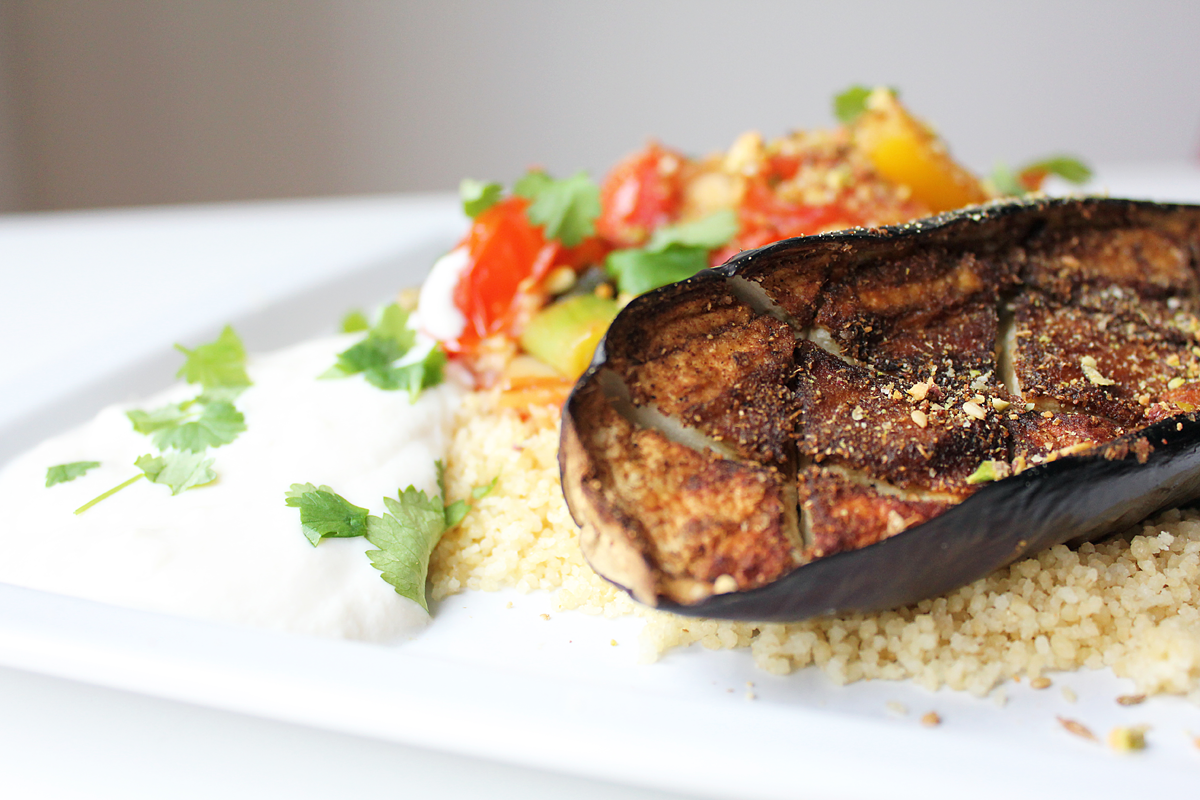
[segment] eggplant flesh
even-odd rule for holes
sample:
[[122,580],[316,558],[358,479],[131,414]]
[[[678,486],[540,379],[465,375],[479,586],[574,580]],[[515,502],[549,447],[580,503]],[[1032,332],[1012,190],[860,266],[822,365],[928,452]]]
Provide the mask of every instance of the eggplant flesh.
[[788,240],[741,254],[723,266],[636,298],[619,314],[564,407],[560,460],[564,495],[581,532],[582,551],[594,570],[644,603],[692,616],[788,622],[822,614],[879,611],[944,593],[1048,546],[1092,540],[1120,531],[1155,512],[1200,498],[1200,207],[1092,198],[998,202],[894,227],[846,231]]

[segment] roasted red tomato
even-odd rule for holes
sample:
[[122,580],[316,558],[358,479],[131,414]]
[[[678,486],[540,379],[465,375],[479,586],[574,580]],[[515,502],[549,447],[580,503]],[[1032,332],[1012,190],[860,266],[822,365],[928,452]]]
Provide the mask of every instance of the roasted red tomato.
[[654,229],[674,221],[677,217],[682,203],[683,186],[681,168],[686,158],[653,142],[644,149],[621,162],[609,173],[601,189],[601,214],[596,224],[597,234],[620,247],[633,247],[643,244]]
[[525,212],[528,200],[511,196],[478,215],[463,243],[469,251],[469,264],[455,288],[454,302],[467,318],[467,324],[454,349],[461,350],[486,337],[503,332],[511,335],[523,309],[522,295],[531,292],[554,264],[561,248],[557,241],[546,239],[540,227],[530,223]]
[[729,245],[713,253],[711,262],[715,265],[723,263],[739,251],[756,248],[778,240],[820,232],[835,227],[851,227],[859,223],[857,217],[839,204],[811,205],[781,200],[763,176],[748,178],[742,202],[738,209],[740,232]]

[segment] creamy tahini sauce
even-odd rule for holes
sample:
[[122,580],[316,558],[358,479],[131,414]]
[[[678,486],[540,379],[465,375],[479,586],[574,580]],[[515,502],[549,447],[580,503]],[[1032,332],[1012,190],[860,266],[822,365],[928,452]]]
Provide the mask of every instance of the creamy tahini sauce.
[[[417,604],[398,595],[369,563],[366,539],[327,539],[314,549],[301,533],[298,510],[285,506],[285,493],[292,483],[326,484],[353,503],[382,514],[384,498],[411,484],[432,494],[437,492],[434,462],[444,456],[461,390],[448,383],[427,391],[413,404],[405,391],[382,391],[357,376],[339,380],[316,379],[361,335],[319,339],[247,361],[252,385],[235,401],[248,427],[232,444],[209,450],[218,482],[172,496],[169,487],[140,480],[78,516],[72,511],[104,491],[139,473],[133,462],[139,455],[158,452],[149,437],[134,432],[124,412],[128,408],[150,409],[196,395],[198,387],[179,386],[135,404],[107,408],[85,426],[45,442],[7,465],[0,474],[0,503],[6,518],[0,529],[0,581],[135,608],[316,635],[386,641],[424,624],[429,617]],[[100,460],[102,466],[71,482],[45,488],[46,468],[59,463]]]

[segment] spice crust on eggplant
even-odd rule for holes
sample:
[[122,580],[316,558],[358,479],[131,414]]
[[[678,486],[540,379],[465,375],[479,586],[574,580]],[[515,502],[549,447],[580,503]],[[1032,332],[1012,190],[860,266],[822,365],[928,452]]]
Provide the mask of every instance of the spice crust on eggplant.
[[1108,199],[1041,200],[976,207],[902,226],[856,230],[789,240],[742,254],[725,265],[638,298],[619,315],[565,406],[560,457],[564,492],[592,568],[646,603],[686,613],[760,620],[789,620],[838,611],[868,611],[911,602],[952,589],[1045,546],[1102,536],[1158,510],[1200,496],[1200,337],[1200,208]]

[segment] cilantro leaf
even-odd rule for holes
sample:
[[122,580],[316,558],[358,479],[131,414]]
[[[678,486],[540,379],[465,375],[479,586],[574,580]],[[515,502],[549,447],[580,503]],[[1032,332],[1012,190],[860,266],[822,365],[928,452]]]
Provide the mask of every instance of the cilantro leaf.
[[542,170],[536,169],[529,171],[516,182],[513,187],[513,194],[533,201],[545,190],[554,184],[554,180]]
[[403,389],[409,392],[410,398],[415,403],[422,390],[440,384],[444,377],[444,366],[447,360],[443,351],[437,347],[432,347],[422,360],[401,366],[391,366],[384,368],[365,371],[365,379],[377,387],[387,390],[396,390]]
[[616,279],[619,291],[633,295],[639,295],[656,288],[687,278],[708,267],[708,249],[703,247],[687,247],[672,245],[661,251],[653,251],[642,249],[617,250],[609,254],[605,265],[606,271]]
[[723,246],[738,233],[740,226],[737,216],[732,209],[723,209],[690,222],[666,226],[655,230],[644,249],[651,251],[661,251],[672,245],[692,247],[701,247],[712,250]]
[[835,117],[844,124],[851,124],[866,111],[866,102],[871,93],[871,88],[861,85],[854,85],[834,97],[833,103]]
[[460,182],[459,191],[464,213],[469,217],[473,219],[496,203],[500,199],[503,189],[499,183],[477,181],[469,178],[465,178]]
[[545,237],[559,239],[566,247],[573,247],[596,232],[594,224],[601,211],[599,187],[582,171],[565,180],[554,180],[542,172],[530,172],[514,185],[514,193],[532,200],[526,212],[528,218],[533,224],[544,226]]
[[365,338],[338,355],[336,364],[320,377],[325,378],[341,378],[360,373],[385,373],[395,361],[404,356],[416,341],[416,332],[407,326],[408,314],[395,303],[384,307],[380,320],[369,331]]
[[172,448],[198,453],[210,447],[219,447],[232,442],[242,432],[246,430],[243,414],[230,403],[223,401],[213,401],[203,405],[199,416],[175,426],[162,429],[154,433],[153,440],[156,446],[161,450]]
[[131,410],[126,413],[136,432],[151,435],[156,446],[161,450],[172,448],[194,452],[231,443],[241,432],[245,431],[244,416],[227,400],[210,399],[203,395],[184,403],[168,405],[152,411]]
[[136,432],[147,435],[162,430],[178,426],[188,418],[188,414],[182,404],[170,404],[149,412],[141,410],[131,410],[126,412],[126,416],[131,422]]
[[1085,163],[1078,159],[1070,156],[1056,156],[1026,164],[1020,170],[1021,174],[1036,173],[1054,175],[1076,184],[1082,184],[1091,179],[1093,172]]
[[347,313],[343,318],[340,327],[341,333],[351,333],[369,330],[370,326],[369,322],[365,315],[360,311],[356,309]]
[[428,612],[428,606],[424,595],[430,555],[446,529],[446,517],[441,498],[428,496],[411,486],[399,494],[399,499],[383,498],[389,513],[380,516],[368,516],[366,539],[378,549],[366,552],[373,566],[381,572],[384,580],[393,586],[398,593],[418,603]]
[[989,177],[991,182],[999,194],[1003,196],[1019,196],[1025,194],[1027,190],[1021,183],[1017,174],[1004,163],[997,163]]
[[240,339],[230,325],[226,327],[215,342],[199,345],[193,351],[177,343],[175,347],[187,356],[184,366],[177,372],[177,377],[184,378],[187,382],[200,384],[206,389],[217,387],[245,387],[252,384],[245,370],[246,353]]
[[216,479],[216,474],[211,468],[214,459],[204,457],[203,453],[192,453],[171,451],[160,456],[145,454],[136,459],[135,464],[151,482],[170,486],[173,496],[190,488],[209,483]]
[[90,461],[80,461],[51,466],[47,470],[45,486],[49,487],[57,484],[71,481],[82,476],[90,470],[100,466],[100,462]]
[[324,538],[350,538],[366,535],[368,510],[354,505],[335,493],[328,485],[317,487],[310,483],[292,484],[286,495],[286,506],[300,508],[302,532],[314,547]]

